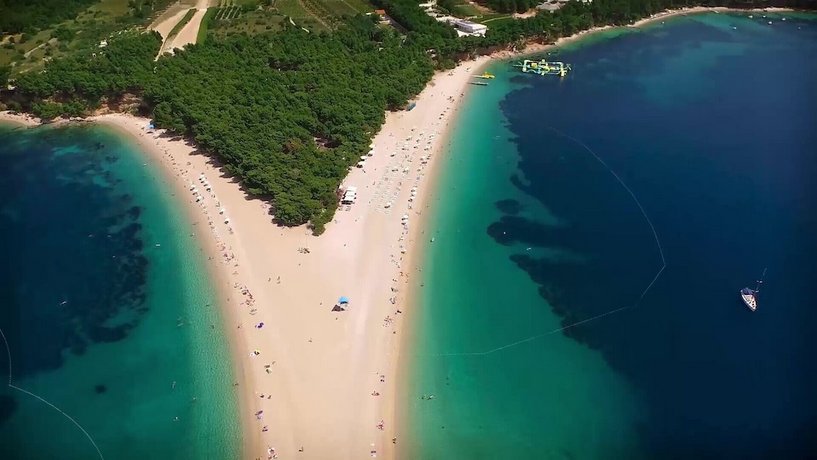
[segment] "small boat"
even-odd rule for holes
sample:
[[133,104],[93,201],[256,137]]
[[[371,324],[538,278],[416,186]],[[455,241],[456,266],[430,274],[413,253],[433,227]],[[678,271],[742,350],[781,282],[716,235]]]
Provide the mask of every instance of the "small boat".
[[485,79],[494,79],[495,77],[496,76],[487,72],[486,72],[481,75],[476,76],[476,78]]
[[752,289],[748,287],[744,287],[740,292],[742,300],[747,307],[752,311],[756,311],[758,305],[757,302],[757,295],[759,292],[760,286],[763,282],[763,278],[765,277],[766,269],[764,269],[763,273],[760,280],[758,280],[755,289]]
[[468,83],[472,84],[470,85],[484,86],[488,86],[488,83],[484,82],[481,82],[473,81]]

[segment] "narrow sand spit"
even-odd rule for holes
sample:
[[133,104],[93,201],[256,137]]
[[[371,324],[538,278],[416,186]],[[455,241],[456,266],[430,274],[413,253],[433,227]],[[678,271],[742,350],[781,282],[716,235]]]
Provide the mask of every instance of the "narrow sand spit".
[[[272,223],[268,203],[247,197],[236,181],[184,140],[167,136],[162,130],[148,130],[148,120],[121,114],[100,115],[88,120],[108,124],[132,135],[166,173],[193,220],[193,231],[207,253],[215,284],[219,291],[236,363],[236,392],[240,395],[245,451],[242,458],[266,458],[273,451],[282,458],[361,458],[375,452],[380,457],[395,457],[395,411],[398,361],[403,322],[411,307],[405,296],[408,279],[417,275],[415,251],[429,195],[429,178],[437,158],[445,153],[445,135],[471,78],[491,58],[483,57],[437,75],[416,99],[417,105],[412,111],[388,113],[382,130],[375,136],[372,157],[367,156],[361,168],[353,168],[343,185],[358,187],[356,204],[341,207],[322,237],[313,237],[305,227],[281,228]],[[30,117],[0,113],[0,120],[35,123]],[[331,311],[341,295],[349,297],[348,311]],[[686,14],[709,9],[687,9],[671,13]],[[652,20],[666,19],[670,14],[664,14]]]
[[[116,126],[136,136],[174,178],[180,198],[188,203],[199,236],[209,241],[206,245],[221,291],[242,379],[237,390],[242,396],[242,422],[249,440],[247,458],[263,457],[271,446],[279,455],[294,456],[304,447],[303,458],[359,458],[375,452],[389,458],[393,452],[396,369],[401,319],[407,308],[396,301],[404,286],[401,273],[410,273],[402,258],[415,241],[409,231],[421,217],[429,162],[439,154],[444,132],[473,72],[489,58],[483,58],[438,75],[418,99],[413,111],[388,113],[386,125],[374,139],[374,154],[366,159],[363,168],[354,168],[344,183],[358,187],[357,203],[340,209],[322,237],[313,237],[305,227],[288,229],[275,226],[266,203],[246,197],[233,178],[227,177],[205,156],[196,154],[191,146],[146,130],[148,120],[125,115],[104,115],[91,119]],[[348,311],[331,311],[341,295],[351,299]]]
[[[163,130],[149,130],[147,119],[124,114],[110,114],[91,117],[87,120],[106,124],[132,136],[165,173],[181,203],[185,203],[193,223],[192,236],[200,239],[221,299],[236,365],[236,391],[240,396],[240,419],[244,433],[244,458],[267,457],[274,447],[276,455],[307,458],[360,458],[376,452],[379,457],[394,457],[396,371],[402,319],[408,309],[400,303],[409,269],[403,258],[414,244],[413,230],[422,217],[429,167],[442,150],[444,134],[472,76],[490,58],[484,57],[435,76],[431,84],[417,97],[414,110],[388,113],[386,124],[375,137],[372,156],[367,157],[362,168],[353,168],[344,184],[358,187],[357,203],[341,207],[323,235],[315,238],[306,227],[282,228],[273,224],[268,203],[247,197],[234,178],[225,175],[215,162],[184,140],[166,135]],[[3,113],[0,119],[35,125],[33,118]],[[341,295],[351,299],[347,311],[331,311]]]

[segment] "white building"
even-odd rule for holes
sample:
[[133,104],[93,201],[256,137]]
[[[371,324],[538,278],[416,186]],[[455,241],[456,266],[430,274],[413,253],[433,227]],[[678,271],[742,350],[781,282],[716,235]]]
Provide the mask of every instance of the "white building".
[[475,23],[465,20],[458,19],[451,22],[453,26],[466,35],[483,36],[485,35],[488,29],[486,25]]
[[554,2],[545,2],[536,6],[536,9],[551,12],[551,13],[559,9],[563,6],[564,3]]
[[447,23],[455,27],[459,36],[484,36],[489,28],[485,25],[476,23],[448,15],[444,15],[436,11],[436,0],[425,3],[417,5],[421,8],[431,17],[440,22]]

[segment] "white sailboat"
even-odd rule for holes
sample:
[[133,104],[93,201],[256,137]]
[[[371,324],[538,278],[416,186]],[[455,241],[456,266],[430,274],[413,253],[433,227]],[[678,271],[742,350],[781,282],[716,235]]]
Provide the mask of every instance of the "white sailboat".
[[759,292],[760,287],[763,282],[763,278],[765,277],[766,270],[764,267],[764,271],[759,281],[758,279],[755,289],[752,289],[747,287],[743,288],[740,292],[741,298],[746,306],[752,311],[756,311],[758,305],[757,300],[757,295]]

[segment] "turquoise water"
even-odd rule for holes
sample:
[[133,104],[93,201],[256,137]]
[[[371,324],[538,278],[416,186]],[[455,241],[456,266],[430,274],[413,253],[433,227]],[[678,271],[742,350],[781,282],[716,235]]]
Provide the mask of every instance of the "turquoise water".
[[[657,23],[642,30],[604,32],[559,50],[559,58],[574,65],[574,72],[564,80],[521,75],[504,62],[488,69],[498,77],[488,86],[470,90],[441,166],[443,170],[427,220],[422,279],[418,281],[411,377],[404,399],[408,430],[402,442],[404,458],[441,459],[516,458],[806,458],[817,452],[811,434],[817,431],[817,367],[811,353],[817,343],[810,332],[817,325],[808,285],[816,279],[817,190],[811,185],[817,169],[815,66],[817,23],[813,15],[755,17],[709,14]],[[751,313],[739,302],[738,290],[753,283],[765,266],[769,270],[759,312]]]
[[[87,432],[87,436],[63,414],[31,396],[7,387],[0,390],[0,457],[6,459],[95,458],[99,456],[88,435],[107,459],[177,458],[238,458],[240,435],[229,355],[203,253],[191,236],[192,226],[172,196],[172,188],[135,145],[105,127],[85,126],[23,130],[2,126],[0,130],[0,196],[0,245],[3,251],[0,326],[10,344],[12,383],[43,398],[76,421]],[[5,379],[10,365],[4,353],[0,357],[0,371]]]
[[[578,458],[603,457],[605,452],[626,455],[632,447],[632,427],[618,423],[623,418],[638,420],[640,409],[630,393],[627,382],[607,366],[600,354],[559,334],[546,341],[524,343],[511,352],[477,356],[437,356],[443,354],[488,350],[558,326],[560,322],[526,276],[508,257],[525,248],[497,245],[484,229],[503,214],[494,205],[513,184],[511,179],[518,166],[511,134],[505,128],[504,116],[496,109],[505,94],[513,88],[507,68],[494,66],[488,70],[497,75],[491,86],[470,92],[454,131],[449,154],[441,160],[441,174],[425,232],[436,240],[428,245],[423,265],[423,287],[418,290],[416,369],[410,392],[409,417],[422,428],[414,428],[406,458],[487,458],[496,454],[508,458],[534,458],[540,455],[559,457],[569,451]],[[526,211],[554,222],[558,219],[532,200],[526,200]],[[421,395],[433,395],[434,400],[423,400]]]

